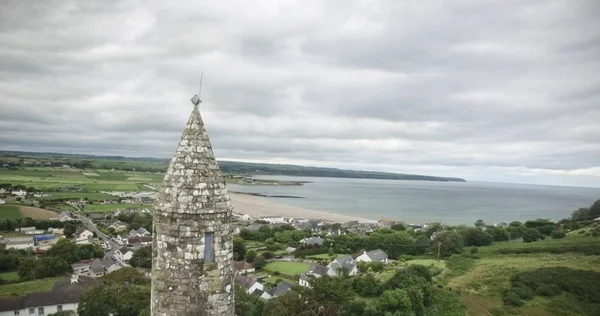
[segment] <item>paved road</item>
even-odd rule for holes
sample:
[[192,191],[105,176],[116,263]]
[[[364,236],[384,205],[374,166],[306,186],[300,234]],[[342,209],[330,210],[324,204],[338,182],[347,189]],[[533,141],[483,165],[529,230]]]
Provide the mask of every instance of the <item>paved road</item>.
[[88,230],[95,232],[100,239],[109,243],[111,247],[111,251],[105,251],[105,255],[104,259],[110,259],[111,261],[115,250],[121,246],[115,242],[108,236],[99,230],[93,222],[88,218],[79,214],[73,213],[73,215],[85,225]]

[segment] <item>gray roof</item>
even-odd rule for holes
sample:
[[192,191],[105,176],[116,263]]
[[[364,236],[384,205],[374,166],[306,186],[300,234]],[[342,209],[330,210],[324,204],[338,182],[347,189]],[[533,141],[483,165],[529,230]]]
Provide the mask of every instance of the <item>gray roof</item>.
[[33,237],[26,239],[20,239],[22,238],[16,239],[7,239],[6,245],[19,245],[34,244]]
[[309,281],[310,279],[310,278],[306,273],[302,273],[299,278],[300,280]]
[[325,266],[315,264],[311,264],[310,271],[311,272],[315,274],[322,275],[326,275],[329,269]]
[[96,259],[90,263],[90,267],[93,272],[96,273],[100,273],[105,272],[105,268],[101,259]]
[[259,230],[262,225],[262,224],[255,223],[253,224],[252,224],[248,226],[247,227],[248,230],[256,231]]
[[379,249],[371,251],[370,251],[366,253],[373,261],[380,261],[388,258],[388,255],[383,250]]
[[347,256],[340,257],[334,260],[341,264],[345,264],[345,263],[354,261],[354,259],[349,255],[345,255]]
[[283,280],[273,291],[273,296],[280,296],[284,294],[291,289],[294,285],[288,282],[284,281]]
[[89,287],[98,283],[95,279],[87,277],[79,277],[77,283],[71,283],[71,279],[61,280],[56,282],[52,290],[48,292],[42,292],[32,293],[22,297],[0,299],[0,312],[19,310],[35,307],[54,305],[59,305],[79,302],[80,295]]
[[242,286],[247,289],[251,288],[254,283],[258,282],[253,279],[242,275],[237,275],[234,277],[234,281],[237,285]]

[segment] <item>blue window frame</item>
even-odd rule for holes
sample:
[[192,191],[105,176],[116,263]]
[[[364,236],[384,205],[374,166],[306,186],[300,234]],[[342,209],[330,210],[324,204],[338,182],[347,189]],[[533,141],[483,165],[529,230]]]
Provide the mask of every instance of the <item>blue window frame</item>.
[[204,254],[204,258],[205,262],[212,262],[214,258],[213,242],[214,240],[213,232],[206,232],[205,235]]

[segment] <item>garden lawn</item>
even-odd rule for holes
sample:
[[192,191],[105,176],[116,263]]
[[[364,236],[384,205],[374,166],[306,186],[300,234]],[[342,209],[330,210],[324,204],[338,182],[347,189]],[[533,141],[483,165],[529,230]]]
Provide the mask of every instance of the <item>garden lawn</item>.
[[0,279],[1,279],[5,281],[17,281],[19,278],[18,273],[15,271],[11,272],[0,273]]
[[435,259],[414,259],[416,260],[411,260],[406,262],[407,265],[421,265],[429,267],[433,265],[434,267],[444,269],[446,266],[444,259],[439,261]]
[[12,297],[14,293],[17,296],[23,296],[30,293],[50,291],[56,282],[58,280],[62,278],[47,278],[38,280],[19,283],[14,284],[10,284],[0,285],[0,298]]
[[301,274],[309,270],[309,264],[301,262],[293,262],[276,261],[272,262],[269,262],[263,269],[274,272],[276,271],[280,273],[292,276],[297,274]]
[[13,219],[22,218],[22,215],[20,211],[19,206],[11,205],[0,205],[0,219]]

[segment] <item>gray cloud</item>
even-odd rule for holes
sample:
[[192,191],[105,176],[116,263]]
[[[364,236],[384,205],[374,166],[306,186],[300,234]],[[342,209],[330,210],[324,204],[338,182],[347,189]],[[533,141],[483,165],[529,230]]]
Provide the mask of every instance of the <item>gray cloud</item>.
[[225,158],[459,176],[471,179],[600,186],[600,59],[600,26],[597,21],[600,5],[597,1],[465,1],[344,1],[262,1],[249,5],[244,1],[166,3],[162,1],[13,1],[4,2],[0,15],[0,145],[4,149],[168,157],[173,151],[190,111],[189,97],[198,90],[199,70],[205,70],[202,111],[217,156]]

